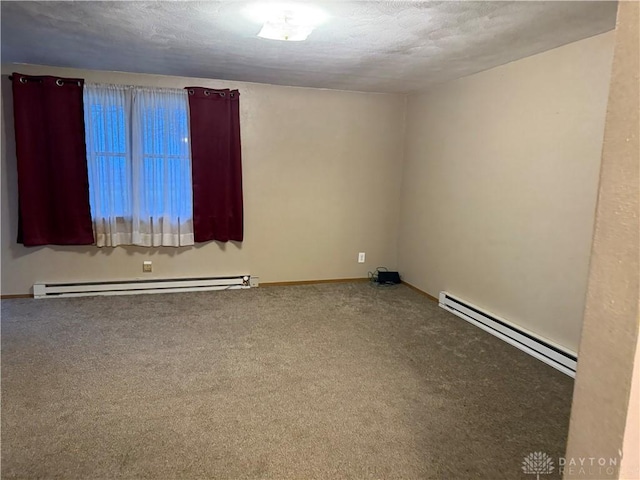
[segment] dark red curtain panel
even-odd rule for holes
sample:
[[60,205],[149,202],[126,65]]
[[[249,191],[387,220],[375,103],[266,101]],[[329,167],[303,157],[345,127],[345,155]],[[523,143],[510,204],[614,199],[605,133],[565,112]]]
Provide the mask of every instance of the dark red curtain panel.
[[18,241],[26,246],[33,246],[49,244],[66,245],[94,244],[89,198],[89,190],[86,158],[83,103],[83,80],[43,76],[36,77],[13,73],[12,77],[19,194],[19,224]]
[[243,241],[243,203],[240,130],[239,115],[239,92],[235,90],[216,90],[197,87],[187,87],[189,96],[194,222],[194,235],[196,243],[214,240],[225,242],[230,240]]

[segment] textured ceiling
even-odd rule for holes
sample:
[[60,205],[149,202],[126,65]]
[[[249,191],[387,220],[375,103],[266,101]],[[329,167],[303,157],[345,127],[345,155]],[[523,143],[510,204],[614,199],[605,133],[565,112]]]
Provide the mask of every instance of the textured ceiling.
[[329,21],[317,28],[305,42],[279,42],[255,37],[262,26],[249,20],[243,12],[251,2],[241,1],[181,2],[3,2],[1,6],[2,20],[2,61],[104,70],[112,70],[351,90],[386,92],[410,92],[424,90],[434,84],[480,71],[612,29],[615,25],[616,3],[591,1],[547,2],[487,2],[319,1],[313,3],[331,15]]

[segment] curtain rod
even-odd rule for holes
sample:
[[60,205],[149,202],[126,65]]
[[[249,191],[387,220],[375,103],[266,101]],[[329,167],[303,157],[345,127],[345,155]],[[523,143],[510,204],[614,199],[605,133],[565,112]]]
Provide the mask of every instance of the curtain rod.
[[[60,78],[59,77],[56,81],[57,86],[61,86],[67,83],[77,83],[78,86],[81,86],[81,81],[77,80],[73,80],[73,81]],[[42,81],[42,79],[38,78],[28,78],[30,77],[26,75],[21,77],[21,82],[23,78],[25,80],[24,84],[27,81]],[[11,81],[13,81],[14,77],[13,75],[9,75],[8,78]]]

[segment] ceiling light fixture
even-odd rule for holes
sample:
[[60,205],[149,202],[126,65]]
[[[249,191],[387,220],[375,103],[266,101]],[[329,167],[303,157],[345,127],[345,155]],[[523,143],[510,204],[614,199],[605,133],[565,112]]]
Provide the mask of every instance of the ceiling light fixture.
[[323,23],[328,19],[328,15],[322,10],[309,4],[300,4],[290,3],[286,4],[276,3],[262,3],[251,5],[246,12],[248,17],[257,22],[263,24],[262,28],[258,34],[258,37],[274,40],[293,41],[302,41],[306,39],[317,26]]

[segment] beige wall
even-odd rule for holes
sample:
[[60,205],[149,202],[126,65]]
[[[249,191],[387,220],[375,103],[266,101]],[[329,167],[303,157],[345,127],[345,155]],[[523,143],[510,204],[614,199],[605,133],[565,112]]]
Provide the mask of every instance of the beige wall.
[[[584,474],[579,471],[567,471],[564,478],[591,478],[601,480],[607,478],[639,479],[638,460],[638,371],[640,367],[636,353],[638,346],[640,277],[640,4],[636,2],[620,2],[610,91],[607,111],[600,181],[583,330],[579,353],[580,357],[575,384],[567,449],[567,458],[616,458],[623,453],[620,476],[617,470],[610,475],[595,469]],[[635,364],[635,394],[632,389]]]
[[429,93],[409,96],[406,123],[406,145],[399,247],[399,268],[405,280],[435,296],[444,289],[574,351],[578,346],[586,288],[613,43],[613,31],[536,55],[434,88]]
[[[200,86],[239,88],[241,92],[241,120],[245,201],[245,240],[242,245],[209,243],[190,248],[135,248],[57,247],[25,248],[15,243],[17,215],[16,166],[10,82],[2,76],[2,159],[1,214],[2,294],[27,294],[35,281],[126,279],[142,277],[142,260],[152,259],[155,273],[143,277],[179,277],[251,273],[260,277],[260,282],[366,277],[368,271],[380,265],[396,268],[396,236],[399,208],[403,138],[404,98],[398,95],[373,94],[160,76],[72,70],[37,66],[3,66],[3,76],[15,71],[27,74],[48,74],[83,77],[88,81],[169,87]],[[367,252],[367,263],[357,264],[358,251]]]

